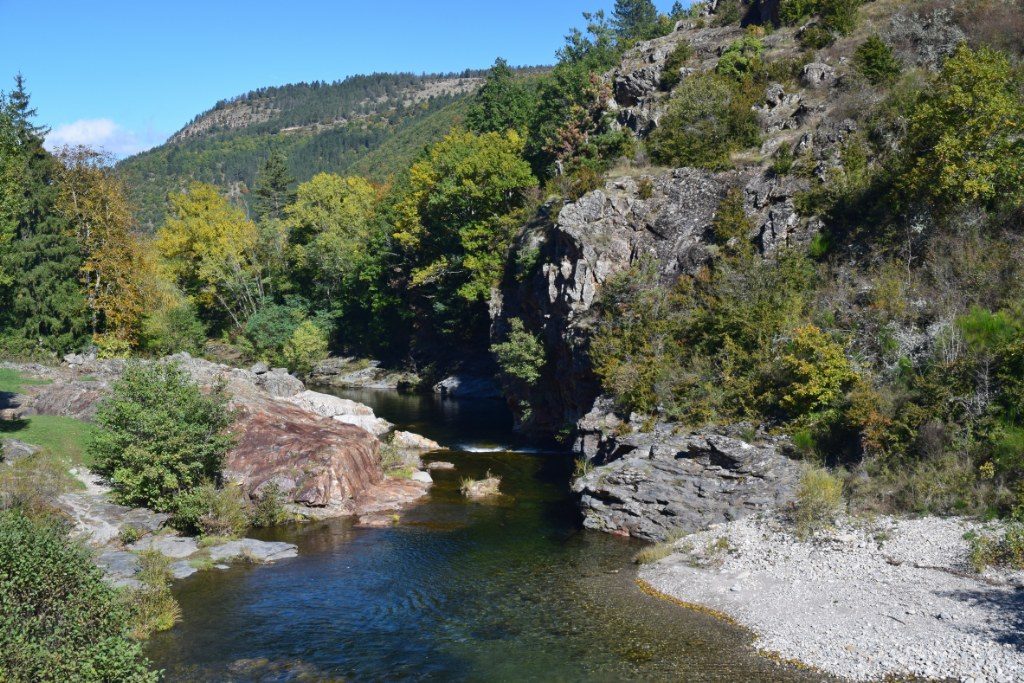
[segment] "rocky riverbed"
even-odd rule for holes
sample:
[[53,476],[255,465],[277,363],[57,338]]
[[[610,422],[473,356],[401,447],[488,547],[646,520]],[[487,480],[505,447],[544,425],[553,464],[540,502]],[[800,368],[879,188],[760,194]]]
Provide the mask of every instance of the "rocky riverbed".
[[672,554],[641,569],[640,580],[656,591],[680,601],[719,611],[758,634],[757,647],[782,658],[797,660],[828,673],[856,680],[875,680],[890,677],[921,677],[929,679],[973,681],[1018,681],[1024,677],[1024,572],[974,574],[968,563],[969,546],[964,534],[981,530],[981,524],[959,519],[907,519],[879,518],[869,522],[849,520],[830,531],[801,542],[791,532],[791,524],[776,514],[765,513],[718,525],[675,541]]

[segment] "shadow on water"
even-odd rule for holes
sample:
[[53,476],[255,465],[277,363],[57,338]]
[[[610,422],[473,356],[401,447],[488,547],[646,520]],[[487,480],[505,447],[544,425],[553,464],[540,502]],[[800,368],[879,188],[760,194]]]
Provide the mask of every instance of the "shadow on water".
[[[199,573],[174,588],[183,610],[182,624],[150,641],[149,653],[171,680],[599,680],[664,680],[753,681],[810,680],[814,676],[780,668],[752,653],[747,635],[710,618],[644,595],[634,586],[635,570],[629,561],[641,544],[603,534],[580,531],[576,509],[567,489],[572,466],[568,454],[481,450],[453,450],[426,456],[454,462],[457,470],[435,472],[436,483],[425,502],[405,511],[399,524],[387,529],[357,529],[349,519],[270,529],[261,536],[298,543],[300,557],[268,566],[241,566]],[[337,392],[373,406],[377,414],[447,445],[516,447],[510,417],[501,402],[447,402],[384,392]],[[468,503],[457,491],[461,476],[481,477],[488,470],[502,477],[502,498],[486,503]]]

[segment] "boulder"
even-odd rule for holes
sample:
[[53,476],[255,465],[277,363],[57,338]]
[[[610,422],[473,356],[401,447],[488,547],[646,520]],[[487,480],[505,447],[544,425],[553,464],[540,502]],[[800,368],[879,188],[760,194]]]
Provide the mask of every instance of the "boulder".
[[580,497],[585,527],[651,541],[661,541],[676,534],[696,531],[715,523],[730,521],[754,512],[783,506],[793,500],[801,471],[799,464],[782,454],[774,443],[752,445],[736,438],[708,433],[677,435],[667,430],[608,438],[603,450],[610,462],[596,467],[573,483],[573,489]]
[[243,559],[258,563],[268,563],[298,556],[297,545],[281,542],[270,542],[247,538],[232,541],[219,545],[210,547],[208,551],[210,560],[214,562],[220,562],[228,560]]
[[806,87],[814,89],[819,88],[831,88],[837,83],[837,76],[834,67],[824,63],[818,62],[812,62],[803,67],[801,75],[801,83]]
[[414,471],[410,477],[411,480],[422,484],[431,485],[433,484],[433,480],[429,472],[417,470],[418,471]]
[[445,461],[432,461],[425,466],[428,471],[441,471],[454,470],[456,466],[453,463]]
[[446,398],[465,398],[498,399],[502,398],[502,391],[497,382],[491,377],[466,374],[458,374],[446,378],[434,385],[434,392]]
[[429,451],[439,450],[443,448],[438,442],[415,433],[403,431],[395,431],[392,435],[390,443],[400,449],[412,450]]
[[255,378],[256,385],[272,396],[277,397],[288,397],[293,396],[303,391],[305,387],[301,380],[289,374],[286,369],[277,368],[265,373],[258,374]]
[[367,406],[351,400],[327,394],[306,390],[288,398],[288,401],[300,407],[323,417],[333,417],[340,415],[374,416],[373,410]]
[[391,370],[382,367],[379,361],[358,359],[349,357],[329,358],[316,364],[307,379],[311,384],[344,387],[383,389],[395,389],[405,386],[413,386],[419,383],[419,378],[413,373]]
[[40,447],[14,439],[7,438],[0,440],[0,455],[4,464],[12,465],[16,461],[22,458],[31,456],[40,451]]
[[135,552],[153,551],[172,559],[180,559],[187,558],[197,553],[199,549],[195,538],[174,536],[157,536],[146,537],[130,545],[129,549]]

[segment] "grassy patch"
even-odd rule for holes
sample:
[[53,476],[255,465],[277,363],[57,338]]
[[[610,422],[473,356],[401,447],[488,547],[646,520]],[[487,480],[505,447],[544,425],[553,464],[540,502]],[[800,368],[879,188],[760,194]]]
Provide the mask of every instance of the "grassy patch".
[[93,426],[85,422],[71,418],[58,416],[38,415],[21,420],[0,422],[0,438],[13,438],[42,448],[50,455],[65,461],[70,465],[90,465],[86,453],[86,446],[92,434]]
[[19,393],[24,386],[44,385],[52,382],[48,380],[29,378],[14,370],[5,368],[0,368],[0,393]]

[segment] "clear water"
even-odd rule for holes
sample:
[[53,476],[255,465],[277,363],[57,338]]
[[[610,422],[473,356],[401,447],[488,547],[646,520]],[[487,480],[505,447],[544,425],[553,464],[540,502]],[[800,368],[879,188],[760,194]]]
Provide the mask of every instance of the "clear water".
[[[174,588],[184,616],[180,625],[150,641],[149,654],[171,681],[467,680],[472,681],[674,680],[743,681],[809,680],[812,676],[776,666],[752,653],[747,635],[713,619],[647,596],[636,587],[630,557],[642,546],[635,542],[579,529],[576,510],[567,489],[572,463],[566,454],[530,452],[511,435],[511,419],[500,403],[488,401],[450,401],[366,391],[340,393],[373,406],[377,413],[404,427],[461,449],[427,456],[455,462],[457,471],[435,473],[436,484],[426,502],[404,512],[400,524],[387,529],[359,529],[346,520],[284,527],[261,535],[299,544],[300,557],[267,566],[236,566],[228,570],[201,572]],[[469,503],[457,491],[460,476],[482,477],[488,470],[502,477],[503,498],[491,503]]]

